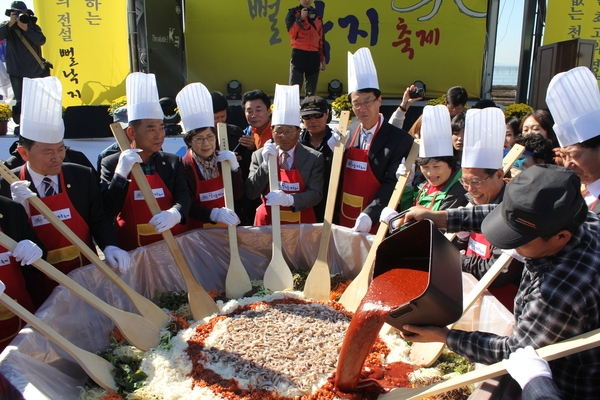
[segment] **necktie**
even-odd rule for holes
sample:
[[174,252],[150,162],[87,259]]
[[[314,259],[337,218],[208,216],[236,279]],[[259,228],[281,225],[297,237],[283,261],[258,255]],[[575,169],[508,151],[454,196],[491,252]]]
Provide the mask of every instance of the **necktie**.
[[368,143],[369,135],[372,134],[368,131],[364,131],[363,129],[362,138],[362,147],[361,145],[362,150],[366,150],[368,149],[369,141]]
[[55,194],[55,191],[53,187],[52,180],[48,177],[44,177],[42,183],[43,181],[44,187],[44,191],[45,197],[51,196]]
[[285,170],[289,170],[290,169],[288,161],[289,155],[288,153],[284,151],[281,155],[281,168]]

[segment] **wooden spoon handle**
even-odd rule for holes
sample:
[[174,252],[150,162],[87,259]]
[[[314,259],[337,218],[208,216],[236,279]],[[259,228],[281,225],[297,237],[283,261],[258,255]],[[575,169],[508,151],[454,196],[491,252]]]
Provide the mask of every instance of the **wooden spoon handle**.
[[[52,212],[40,198],[34,196],[27,199],[31,205],[37,209],[46,219],[78,249],[82,254],[86,258],[92,263],[113,283],[122,291],[140,313],[154,324],[158,328],[165,327],[169,321],[169,316],[160,308],[151,301],[135,291],[128,285],[110,268],[98,257],[98,255],[61,220]],[[10,184],[20,179],[0,161],[0,174],[6,182]]]
[[[218,312],[218,308],[215,302],[195,279],[192,274],[179,247],[170,230],[167,230],[161,233],[169,249],[179,270],[182,275],[187,288],[191,311],[194,319],[199,320],[216,312]],[[136,163],[133,167],[131,172],[153,216],[161,212],[160,207],[148,183],[140,165]],[[113,134],[123,152],[126,149],[130,148],[129,140],[119,123],[112,123],[111,127]]]
[[25,321],[49,340],[57,345],[72,357],[97,384],[107,390],[116,390],[117,388],[113,377],[111,373],[113,366],[106,360],[97,355],[84,350],[74,345],[40,319],[31,313],[3,292],[0,296],[0,303],[20,318]]

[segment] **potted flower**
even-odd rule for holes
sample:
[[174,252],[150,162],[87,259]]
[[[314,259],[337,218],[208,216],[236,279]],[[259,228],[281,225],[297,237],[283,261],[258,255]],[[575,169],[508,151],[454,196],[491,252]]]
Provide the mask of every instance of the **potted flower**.
[[339,119],[341,112],[346,110],[350,111],[350,119],[354,118],[355,116],[348,94],[343,94],[335,99],[331,104],[335,117]]
[[9,120],[12,116],[12,111],[11,107],[4,103],[0,103],[0,135],[4,135],[6,134],[8,129],[7,126]]

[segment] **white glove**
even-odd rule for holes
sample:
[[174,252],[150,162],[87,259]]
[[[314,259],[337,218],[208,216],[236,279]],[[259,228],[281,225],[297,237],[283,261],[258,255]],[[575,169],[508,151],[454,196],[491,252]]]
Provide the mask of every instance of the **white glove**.
[[522,388],[535,377],[543,376],[552,379],[552,373],[547,362],[538,356],[537,354],[531,346],[526,346],[528,347],[518,349],[514,352],[510,354],[509,359],[504,359],[502,362],[507,371],[509,372],[513,379],[517,381]]
[[40,259],[43,253],[41,249],[38,245],[33,242],[29,240],[22,240],[18,242],[14,250],[10,252],[17,262],[20,262],[21,266],[30,265]]
[[270,141],[268,141],[263,147],[262,149],[263,163],[264,164],[268,166],[269,156],[269,155],[273,155],[278,156],[278,154],[279,146],[276,146],[274,142]]
[[392,208],[388,207],[385,207],[382,211],[380,215],[380,219],[379,220],[387,225],[389,225],[391,219],[395,217],[399,214],[397,211]]
[[159,233],[161,233],[172,228],[181,221],[181,215],[176,208],[170,208],[155,215],[150,219],[149,224],[154,226],[155,230]]
[[120,273],[125,273],[130,269],[131,263],[129,253],[115,246],[110,245],[106,246],[103,252],[106,260],[109,265],[113,268],[118,268]]
[[120,153],[120,154],[117,166],[116,165],[115,173],[124,178],[128,177],[135,163],[142,163],[142,159],[138,153],[142,150],[138,149],[127,149]]
[[1,281],[0,282],[0,296],[4,293],[6,286],[5,288],[5,284]]
[[229,162],[231,167],[231,171],[237,171],[239,168],[239,163],[237,159],[237,157],[234,152],[226,150],[220,150],[217,156],[217,161],[220,162],[227,161]]
[[286,193],[281,190],[276,190],[269,192],[266,196],[266,205],[271,206],[277,205],[287,207],[292,207],[294,203],[294,199],[292,195]]
[[[404,176],[407,172],[407,168],[405,164],[406,160],[404,156],[396,172],[396,178],[399,180],[400,176]],[[408,186],[412,185],[413,179],[414,181],[415,171],[415,164],[412,164],[410,173],[408,177],[406,185]]]
[[26,199],[38,195],[29,189],[30,181],[21,180],[13,182],[10,186],[11,194],[13,200],[19,203],[24,204],[26,203]]
[[518,252],[514,249],[502,249],[501,251],[506,254],[514,258],[520,262],[524,263],[524,257],[517,253]]
[[341,138],[341,137],[336,130],[332,134],[332,136],[328,139],[327,144],[333,152],[337,143]]
[[368,233],[371,230],[372,224],[371,218],[366,214],[364,213],[360,213],[356,220],[354,227],[353,226],[352,231],[364,233]]
[[211,220],[217,223],[223,223],[229,226],[236,226],[241,223],[239,218],[235,212],[225,207],[220,208],[214,208],[211,210],[210,217]]

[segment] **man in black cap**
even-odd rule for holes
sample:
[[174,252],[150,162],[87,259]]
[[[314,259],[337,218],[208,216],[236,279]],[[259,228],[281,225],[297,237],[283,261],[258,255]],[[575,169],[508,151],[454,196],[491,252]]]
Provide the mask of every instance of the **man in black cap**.
[[332,136],[333,130],[327,125],[331,120],[331,108],[326,99],[318,96],[311,96],[305,98],[301,103],[301,109],[300,114],[303,121],[304,128],[301,132],[299,140],[301,144],[318,151],[323,154],[325,164],[324,169],[324,177],[323,198],[320,203],[314,206],[317,222],[323,222],[326,203],[327,201],[327,190],[329,185],[333,153],[328,143]]
[[[434,212],[413,208],[407,214],[406,219],[430,219],[440,228],[453,232],[464,230],[481,231],[493,245],[503,249],[513,249],[524,258],[525,268],[515,300],[515,327],[509,336],[501,336],[484,332],[468,332],[438,327],[405,325],[404,329],[415,334],[406,337],[418,342],[442,341],[446,343],[451,350],[473,361],[488,364],[499,362],[521,347],[530,345],[536,349],[595,329],[600,328],[600,246],[598,239],[600,220],[597,215],[589,211],[580,192],[580,179],[569,169],[552,165],[535,165],[515,177],[506,188],[503,202],[498,205],[485,205]],[[597,398],[600,387],[600,349],[596,348],[550,362],[554,379],[566,399],[586,399]]]
[[13,119],[17,126],[20,122],[20,109],[23,77],[34,78],[49,76],[51,72],[44,65],[44,61],[41,57],[41,46],[45,44],[46,39],[41,29],[37,24],[37,20],[32,10],[27,8],[26,4],[22,1],[13,1],[10,9],[7,9],[5,15],[11,19],[0,24],[0,40],[6,40],[6,67],[10,80],[16,102],[13,108]]

